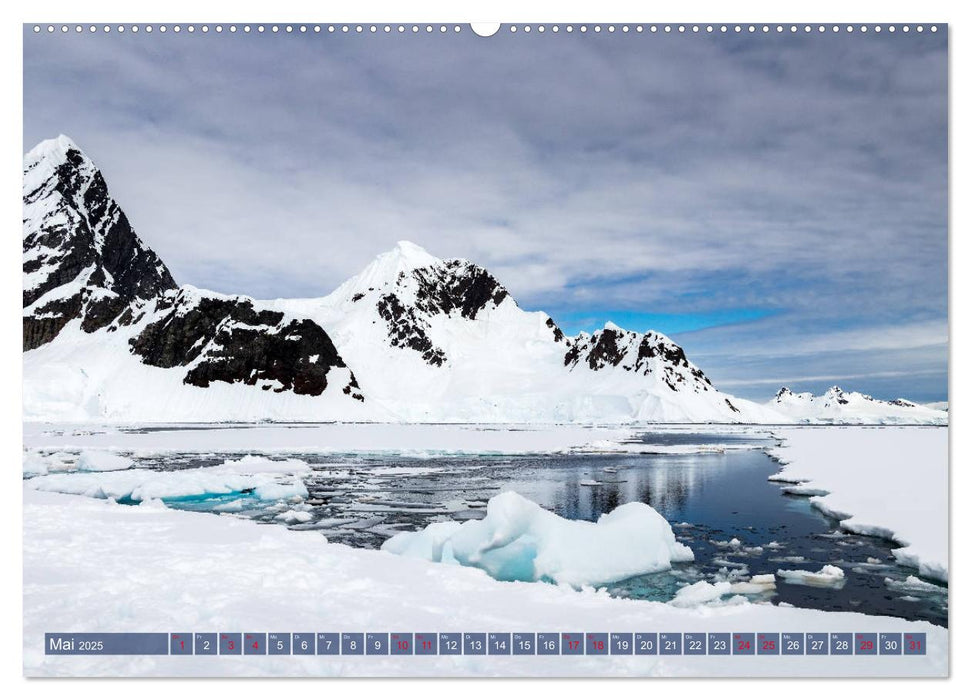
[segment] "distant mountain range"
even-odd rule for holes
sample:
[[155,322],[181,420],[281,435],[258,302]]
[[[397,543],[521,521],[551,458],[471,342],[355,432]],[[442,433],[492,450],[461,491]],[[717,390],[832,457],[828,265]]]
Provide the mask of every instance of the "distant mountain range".
[[819,396],[807,392],[795,393],[785,387],[779,390],[774,398],[769,404],[774,410],[800,422],[830,423],[947,423],[947,411],[937,406],[921,405],[902,399],[883,401],[861,393],[846,391],[835,385]]
[[592,334],[566,335],[546,313],[522,311],[504,286],[487,270],[465,259],[438,259],[413,243],[402,242],[323,298],[260,301],[177,285],[163,261],[139,239],[96,166],[69,138],[62,136],[40,143],[24,157],[23,282],[24,415],[29,420],[205,421],[294,420],[324,421],[627,422],[947,422],[947,413],[904,401],[884,402],[834,389],[820,397],[783,390],[765,406],[719,392],[676,343],[658,332],[637,333],[609,324]]

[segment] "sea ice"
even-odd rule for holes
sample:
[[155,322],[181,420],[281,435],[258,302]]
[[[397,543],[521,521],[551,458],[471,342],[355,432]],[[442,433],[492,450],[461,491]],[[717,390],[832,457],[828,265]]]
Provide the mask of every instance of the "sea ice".
[[48,462],[38,454],[30,452],[26,452],[23,456],[22,465],[24,477],[28,478],[36,476],[46,475],[49,470]]
[[[216,665],[208,656],[66,656],[45,654],[39,642],[50,629],[98,630],[108,622],[118,632],[176,629],[186,624],[188,612],[194,629],[299,629],[309,621],[344,620],[355,629],[589,630],[613,626],[628,629],[700,630],[729,633],[740,630],[825,630],[831,632],[926,632],[928,654],[895,658],[891,663],[909,675],[947,676],[949,656],[949,630],[925,622],[776,605],[757,605],[729,598],[716,609],[674,606],[658,602],[611,597],[588,588],[496,582],[476,570],[461,566],[445,567],[425,561],[329,543],[318,533],[262,525],[247,519],[178,510],[125,507],[95,500],[25,489],[23,496],[23,674],[29,676],[109,676],[277,676],[284,675],[479,676],[698,676],[698,656],[549,656],[539,665],[535,656],[426,656],[415,656],[343,657],[340,663],[322,664],[318,656],[223,656]],[[780,656],[766,660],[713,656],[703,658],[705,676],[738,676],[741,662],[747,675],[873,675],[877,659],[849,656],[835,666],[831,656]],[[173,573],[190,572],[172,586]]]
[[914,567],[920,576],[946,582],[948,574],[948,429],[908,426],[877,429],[866,427],[820,428],[781,428],[774,432],[783,443],[769,452],[783,463],[781,472],[769,478],[774,481],[799,484],[803,493],[815,490],[828,494],[811,496],[812,507],[840,520],[840,527],[852,533],[889,538],[898,543],[892,554],[901,565]]
[[563,519],[514,492],[504,492],[490,499],[485,519],[460,523],[435,523],[418,532],[398,534],[384,543],[382,549],[391,553],[440,562],[452,562],[482,569],[494,578],[507,581],[548,581],[576,586],[604,584],[647,573],[670,569],[672,562],[693,561],[694,555],[688,547],[677,542],[669,523],[650,506],[637,502],[625,504],[600,517],[596,523]]

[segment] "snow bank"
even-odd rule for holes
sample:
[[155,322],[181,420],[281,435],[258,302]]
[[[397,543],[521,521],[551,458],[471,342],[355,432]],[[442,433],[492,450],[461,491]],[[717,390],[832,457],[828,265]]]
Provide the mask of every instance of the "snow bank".
[[30,479],[25,482],[28,489],[119,500],[143,501],[151,499],[181,499],[236,494],[251,494],[258,499],[267,501],[297,497],[306,498],[308,493],[300,477],[310,470],[306,463],[296,459],[276,461],[250,457],[240,460],[228,461],[219,466],[161,472],[144,469],[131,469],[109,472],[80,472],[49,474]]
[[804,585],[817,587],[840,588],[845,584],[845,572],[837,566],[825,565],[819,571],[813,572],[802,570],[778,570],[777,575],[788,583],[798,585]]
[[809,501],[821,511],[840,520],[841,527],[855,533],[890,538],[901,545],[892,551],[899,562],[916,568],[921,576],[946,582],[948,574],[948,429],[944,427],[908,427],[866,427],[786,428],[775,431],[783,443],[769,452],[785,466],[772,480],[799,484],[804,489],[827,494],[813,497]]
[[[320,535],[202,513],[116,505],[108,502],[24,489],[23,666],[27,676],[399,676],[831,676],[875,674],[945,676],[948,672],[948,630],[902,619],[749,604],[692,609],[651,602],[616,599],[597,592],[539,583],[498,583],[473,567],[445,567],[424,561],[326,543]],[[927,632],[927,656],[872,657],[788,656],[484,656],[375,657],[265,656],[234,657],[176,656],[143,657],[49,656],[43,653],[44,633],[53,630],[169,631],[189,628],[198,630],[383,631],[602,631],[701,630],[710,632],[821,630],[837,632]]]
[[650,506],[637,502],[625,504],[600,517],[596,523],[564,519],[513,492],[506,492],[489,499],[486,518],[457,525],[450,523],[433,525],[419,532],[398,534],[383,544],[383,551],[430,560],[480,568],[494,578],[504,581],[548,581],[576,586],[609,583],[642,574],[669,569],[672,562],[693,561],[691,549],[677,542],[669,523]]
[[78,458],[76,467],[78,471],[93,472],[118,471],[130,469],[135,463],[129,458],[107,452],[97,451],[82,451]]

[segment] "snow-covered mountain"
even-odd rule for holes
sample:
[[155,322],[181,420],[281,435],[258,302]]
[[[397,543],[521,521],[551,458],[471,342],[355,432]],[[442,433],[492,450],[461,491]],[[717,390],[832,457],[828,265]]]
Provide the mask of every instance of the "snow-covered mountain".
[[808,392],[795,393],[786,387],[781,388],[768,405],[776,411],[800,422],[826,423],[883,424],[891,423],[908,424],[946,424],[948,420],[947,412],[901,399],[886,402],[858,392],[848,392],[834,385],[823,394],[818,396]]
[[23,260],[24,350],[30,350],[51,341],[70,320],[78,320],[85,331],[92,332],[106,326],[128,307],[147,301],[177,286],[165,265],[135,234],[122,210],[109,195],[103,177],[91,161],[64,135],[41,143],[25,156],[23,188]]
[[137,236],[119,205],[110,196],[103,176],[88,157],[67,137],[61,136],[35,146],[24,158],[23,277],[24,414],[27,418],[157,420],[215,420],[283,417],[314,412],[360,418],[366,414],[358,385],[325,331],[312,321],[268,309],[247,297],[222,295],[177,285],[165,265]]
[[804,412],[784,400],[762,405],[721,393],[673,341],[657,332],[636,333],[609,323],[597,332],[568,337],[546,313],[524,311],[491,272],[464,259],[439,259],[413,243],[401,242],[324,298],[259,301],[177,285],[163,262],[138,238],[94,163],[69,139],[63,136],[39,144],[24,157],[23,283],[24,415],[27,419],[156,421],[287,420],[469,421],[482,422],[790,422],[794,419],[830,420],[810,402]]
[[728,422],[786,420],[754,403],[717,392],[702,371],[689,362],[681,348],[661,334],[628,332],[611,324],[591,335],[566,336],[546,313],[523,311],[502,284],[484,269],[464,259],[438,259],[411,242],[401,242],[325,298],[267,301],[276,308],[314,319],[331,334],[340,353],[350,360],[363,392],[405,421],[599,421]]

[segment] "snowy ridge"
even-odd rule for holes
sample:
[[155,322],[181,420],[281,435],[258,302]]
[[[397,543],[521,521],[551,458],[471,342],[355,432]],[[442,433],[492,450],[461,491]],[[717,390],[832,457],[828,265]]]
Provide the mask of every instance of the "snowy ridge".
[[948,415],[946,411],[900,399],[886,402],[858,392],[848,392],[834,385],[822,395],[818,396],[808,392],[794,393],[786,387],[782,388],[768,405],[780,413],[802,422],[827,423],[875,424],[948,424]]
[[329,332],[342,356],[351,359],[363,392],[404,421],[575,422],[579,421],[730,422],[787,422],[787,418],[750,402],[717,392],[702,371],[688,361],[682,349],[659,332],[635,333],[610,324],[597,333],[567,337],[547,313],[522,311],[505,287],[485,269],[465,259],[438,259],[414,243],[401,242],[325,298],[272,301],[274,307],[312,318]]
[[720,392],[677,344],[660,333],[627,331],[610,322],[594,333],[567,337],[547,313],[524,311],[489,270],[462,258],[442,259],[405,240],[323,298],[263,301],[177,286],[164,264],[136,235],[93,162],[66,136],[39,143],[24,158],[23,280],[24,416],[30,420],[222,421],[253,420],[544,423],[555,422],[780,423],[809,420],[932,422],[947,414],[899,402],[870,402],[875,410],[835,409],[796,397],[761,405]]

